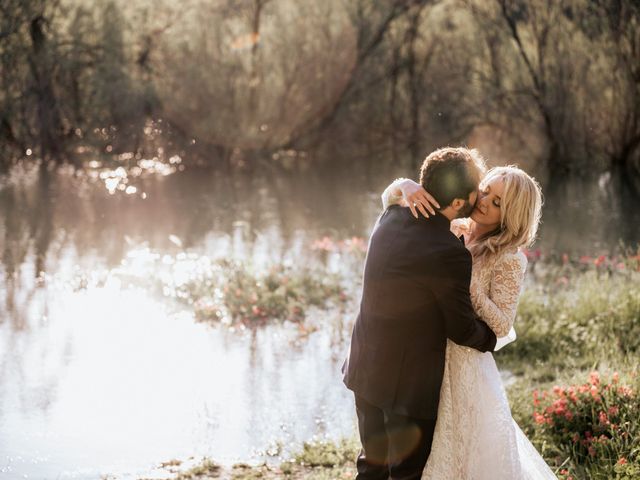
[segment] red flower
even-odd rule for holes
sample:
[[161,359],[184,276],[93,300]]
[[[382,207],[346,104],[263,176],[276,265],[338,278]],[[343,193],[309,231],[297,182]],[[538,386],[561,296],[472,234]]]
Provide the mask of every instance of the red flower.
[[618,465],[622,465],[627,463],[627,459],[624,457],[620,457],[620,458],[617,462]]
[[598,267],[606,262],[606,257],[605,255],[601,255],[594,260],[594,264],[597,268]]

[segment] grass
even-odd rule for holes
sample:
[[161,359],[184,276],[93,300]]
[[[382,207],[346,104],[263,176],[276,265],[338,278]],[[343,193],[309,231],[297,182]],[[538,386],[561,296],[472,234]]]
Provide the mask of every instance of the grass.
[[550,276],[549,282],[537,282],[525,291],[520,302],[516,324],[518,339],[514,344],[496,353],[496,361],[501,368],[510,370],[517,375],[526,375],[533,382],[551,381],[569,372],[580,371],[601,367],[621,368],[637,359],[640,351],[640,272],[628,272],[612,274],[591,270],[584,272],[576,272],[568,276]]

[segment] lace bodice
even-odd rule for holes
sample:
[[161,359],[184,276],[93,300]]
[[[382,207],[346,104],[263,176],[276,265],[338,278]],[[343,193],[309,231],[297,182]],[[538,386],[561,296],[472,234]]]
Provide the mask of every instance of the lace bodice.
[[521,252],[504,252],[492,259],[481,259],[473,262],[472,276],[470,289],[472,303],[477,314],[485,321],[498,337],[506,336],[513,325],[524,279],[527,263],[526,256]]

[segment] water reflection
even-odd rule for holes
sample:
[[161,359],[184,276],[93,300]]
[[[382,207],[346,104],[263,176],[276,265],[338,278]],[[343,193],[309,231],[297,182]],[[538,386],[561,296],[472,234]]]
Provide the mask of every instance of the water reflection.
[[[326,236],[341,239],[357,236],[366,238],[379,209],[379,193],[387,179],[277,177],[268,171],[242,176],[195,168],[164,175],[160,168],[127,177],[126,187],[111,194],[104,180],[115,177],[65,171],[55,173],[18,167],[0,181],[1,296],[0,308],[0,473],[31,478],[95,478],[100,473],[134,474],[164,460],[207,454],[222,462],[250,459],[293,447],[315,436],[339,437],[353,431],[353,407],[350,395],[342,386],[339,372],[357,292],[347,312],[316,312],[302,331],[295,325],[278,325],[255,330],[227,329],[196,323],[188,307],[162,296],[158,284],[170,277],[174,282],[196,269],[202,257],[250,259],[259,266],[275,262],[307,263],[313,242]],[[621,238],[639,240],[637,210],[611,200],[613,192],[606,182],[587,191],[584,186],[569,186],[558,200],[548,196],[541,248],[594,254],[596,248],[609,247]],[[329,269],[358,268],[337,254],[328,258]]]
[[[340,385],[338,366],[332,356],[330,335],[320,329],[300,341],[297,325],[277,325],[259,330],[231,331],[197,323],[177,305],[164,303],[141,288],[128,288],[116,277],[109,277],[104,286],[78,291],[60,287],[48,301],[50,311],[43,325],[18,332],[2,324],[0,439],[4,439],[0,452],[4,472],[36,478],[95,478],[98,473],[131,473],[172,457],[185,458],[190,455],[209,455],[224,463],[255,458],[277,443],[298,444],[316,435],[341,436],[353,429],[349,395]],[[324,413],[321,425],[315,422]]]

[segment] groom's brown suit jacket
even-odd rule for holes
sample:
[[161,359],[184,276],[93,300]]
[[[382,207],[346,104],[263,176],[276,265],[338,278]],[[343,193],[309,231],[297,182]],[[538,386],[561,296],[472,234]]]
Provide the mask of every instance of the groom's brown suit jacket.
[[471,255],[460,240],[450,232],[450,221],[439,213],[429,218],[414,218],[408,209],[393,204],[380,217],[372,234],[365,264],[361,306],[353,331],[349,356],[343,368],[345,385],[357,395],[383,410],[417,418],[436,419],[444,368],[447,337],[458,344],[484,351],[494,350],[496,337],[486,324],[477,317],[471,303],[469,290],[472,262]]

